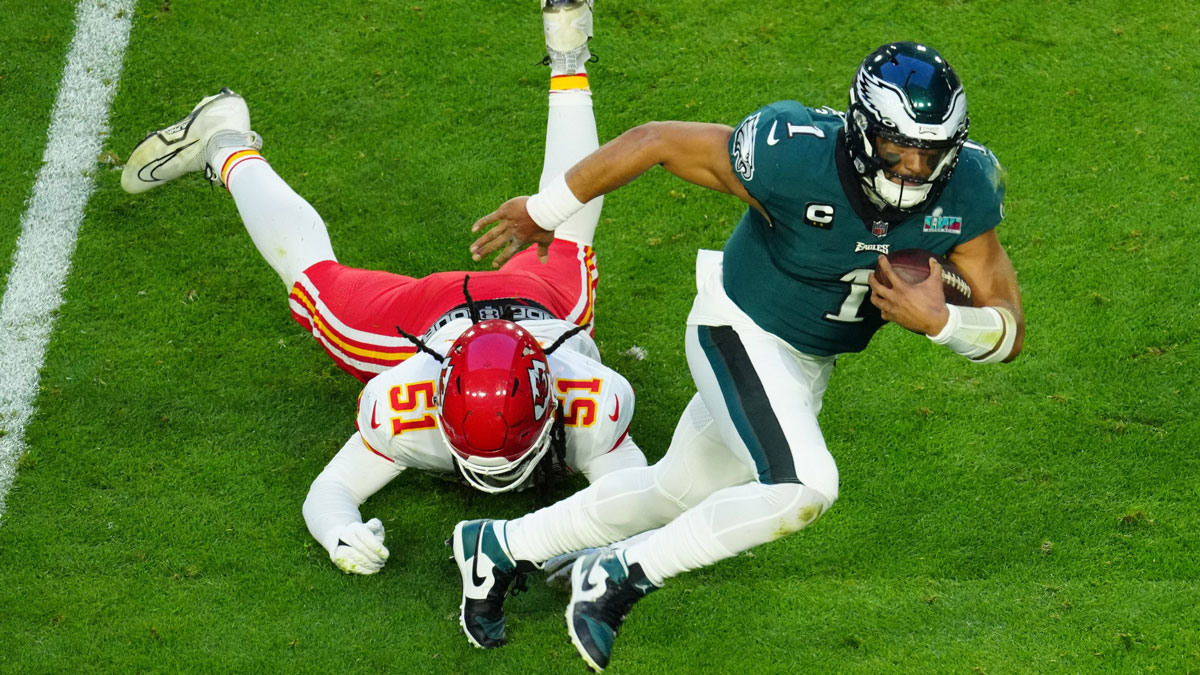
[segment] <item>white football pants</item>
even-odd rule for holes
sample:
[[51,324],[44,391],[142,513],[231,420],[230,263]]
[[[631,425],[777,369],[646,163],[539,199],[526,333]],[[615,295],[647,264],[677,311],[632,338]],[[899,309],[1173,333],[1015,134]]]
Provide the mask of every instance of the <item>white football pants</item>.
[[702,251],[698,264],[698,294],[687,330],[687,356],[698,390],[679,421],[666,456],[652,467],[627,469],[604,477],[584,490],[556,504],[505,524],[508,543],[514,558],[541,561],[571,551],[618,542],[646,530],[661,528],[629,545],[624,554],[628,563],[640,563],[651,581],[659,584],[671,576],[716,562],[805,527],[828,509],[837,498],[837,470],[816,421],[834,359],[806,356],[755,325],[725,296],[720,281],[720,255]]
[[[319,262],[335,259],[326,225],[314,208],[288,186],[265,161],[248,161],[236,165],[226,178],[228,189],[234,199],[244,224],[258,251],[290,289],[302,271]],[[545,153],[541,181],[542,186],[560,174],[599,146],[590,92],[585,90],[554,92],[550,94]],[[556,237],[591,246],[603,199],[596,198],[556,230]]]

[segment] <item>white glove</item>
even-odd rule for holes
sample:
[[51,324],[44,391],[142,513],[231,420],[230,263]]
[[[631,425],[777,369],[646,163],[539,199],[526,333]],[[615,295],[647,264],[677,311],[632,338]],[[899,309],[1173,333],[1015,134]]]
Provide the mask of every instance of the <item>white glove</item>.
[[579,558],[598,550],[597,548],[588,548],[556,556],[546,561],[543,565],[542,569],[546,576],[545,582],[548,587],[567,593],[571,593],[571,573],[574,562]]
[[346,573],[367,575],[377,573],[384,565],[389,555],[388,549],[384,546],[384,528],[379,518],[374,518],[365,523],[357,522],[349,524],[340,530],[337,543],[331,555],[331,559],[336,566]]

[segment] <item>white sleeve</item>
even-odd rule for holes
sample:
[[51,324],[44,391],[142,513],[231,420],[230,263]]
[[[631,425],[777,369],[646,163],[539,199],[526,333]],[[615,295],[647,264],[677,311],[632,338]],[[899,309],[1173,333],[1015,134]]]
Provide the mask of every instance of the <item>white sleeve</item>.
[[630,437],[629,430],[634,415],[635,395],[631,385],[623,376],[597,363],[593,374],[602,376],[604,387],[598,398],[584,394],[580,397],[596,401],[596,421],[584,428],[567,427],[568,443],[576,446],[573,456],[578,470],[582,472],[593,482],[607,473],[632,466],[646,466],[647,462],[642,452]]
[[313,537],[331,554],[337,543],[338,532],[348,524],[362,521],[358,506],[399,474],[405,468],[369,450],[359,433],[355,433],[312,483],[302,509],[306,524]]
[[633,467],[647,467],[647,460],[644,454],[627,433],[619,444],[609,452],[595,457],[581,469],[591,483],[603,476],[613,472]]

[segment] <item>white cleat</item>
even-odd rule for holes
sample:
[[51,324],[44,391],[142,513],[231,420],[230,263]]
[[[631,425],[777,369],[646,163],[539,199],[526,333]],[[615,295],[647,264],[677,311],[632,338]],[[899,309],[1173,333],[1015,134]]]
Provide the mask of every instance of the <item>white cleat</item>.
[[590,57],[588,42],[593,34],[593,0],[539,0],[541,4],[547,51],[547,59],[555,72],[575,73],[581,70]]
[[250,129],[250,121],[248,109],[243,98],[225,87],[218,94],[204,98],[184,119],[166,128],[150,133],[132,151],[123,171],[121,183],[124,190],[132,194],[142,193],[187,173],[204,171],[211,178],[219,178],[220,167],[210,167],[207,163],[214,150],[230,147],[247,147],[257,149],[262,147],[261,137]]

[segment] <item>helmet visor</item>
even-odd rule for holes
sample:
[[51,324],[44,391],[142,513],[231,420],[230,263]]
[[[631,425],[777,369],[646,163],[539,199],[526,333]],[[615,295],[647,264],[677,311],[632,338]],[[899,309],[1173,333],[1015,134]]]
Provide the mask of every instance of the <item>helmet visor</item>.
[[914,185],[922,185],[935,181],[957,153],[958,146],[953,139],[937,141],[921,141],[896,134],[882,132],[874,137],[875,153],[881,168],[893,182]]

